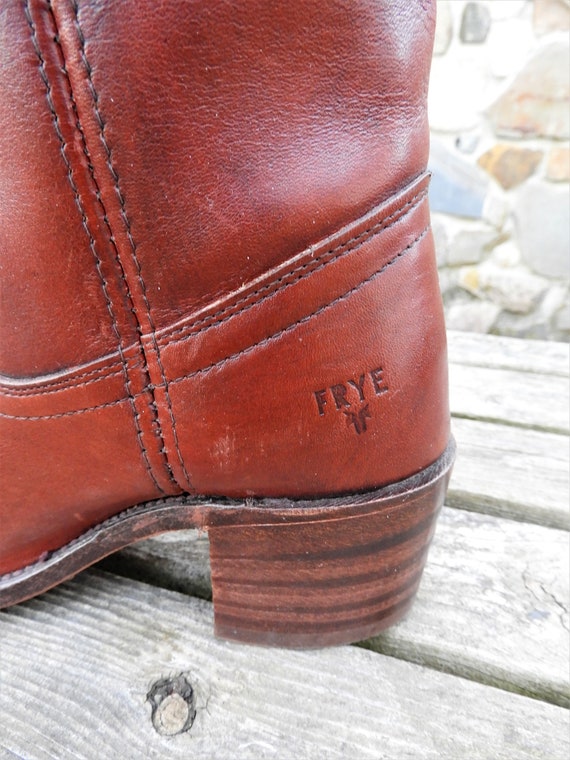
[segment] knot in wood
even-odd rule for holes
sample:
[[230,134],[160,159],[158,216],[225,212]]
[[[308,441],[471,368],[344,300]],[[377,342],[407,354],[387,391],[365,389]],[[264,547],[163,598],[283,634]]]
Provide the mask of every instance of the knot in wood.
[[194,690],[184,674],[171,678],[165,678],[156,682],[147,695],[147,701],[151,702],[152,712],[152,722],[155,729],[160,735],[172,736],[189,730],[193,724],[196,714]]

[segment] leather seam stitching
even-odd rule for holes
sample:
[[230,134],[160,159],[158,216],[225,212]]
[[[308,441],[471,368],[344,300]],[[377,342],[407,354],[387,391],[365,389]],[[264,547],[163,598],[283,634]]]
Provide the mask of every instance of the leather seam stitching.
[[[298,266],[225,308],[213,314],[198,320],[192,324],[181,327],[170,333],[166,340],[160,342],[164,346],[180,342],[188,336],[173,338],[175,334],[187,332],[191,335],[197,335],[212,327],[217,326],[261,303],[268,298],[318,271],[357,249],[381,231],[388,229],[413,210],[423,199],[427,194],[427,190],[423,189],[402,206],[379,222],[339,245],[325,251],[315,259]],[[193,329],[199,325],[210,320],[216,320],[197,330]],[[252,299],[257,299],[240,309],[235,307]],[[284,283],[283,280],[298,272],[301,274]],[[272,290],[258,299],[255,297],[268,290]],[[228,310],[232,312],[221,319],[215,318],[227,314]],[[335,253],[331,258],[322,259]],[[318,266],[312,267],[315,262]]]
[[[129,402],[130,398],[124,398],[110,402],[106,402],[102,404],[70,411],[47,415],[12,415],[4,412],[0,412],[0,417],[7,419],[21,420],[26,421],[39,421],[57,419],[68,417],[100,410]],[[135,395],[138,397],[144,395],[144,392]]]
[[[357,235],[332,248],[328,249],[311,261],[296,267],[220,311],[177,329],[164,342],[160,341],[163,347],[186,340],[205,331],[211,327],[217,326],[261,303],[268,298],[295,284],[361,247],[380,232],[389,228],[409,214],[423,199],[428,194],[425,188],[417,193],[408,201],[389,215]],[[100,373],[100,375],[88,381],[79,383],[60,380],[26,389],[17,390],[0,386],[0,393],[7,396],[28,396],[45,395],[37,392],[46,389],[50,392],[78,388],[118,375],[119,371],[105,372],[105,370],[114,370],[118,363],[110,363],[95,370],[90,370],[76,376],[75,380],[79,380],[92,374]],[[293,274],[303,271],[300,275],[280,285],[269,293],[241,309],[234,310],[237,306],[274,287]],[[195,327],[207,321],[226,314],[228,310],[232,312],[222,319],[215,321],[193,332]],[[174,334],[185,332],[189,334],[173,339]],[[336,255],[322,262],[324,256]],[[319,265],[307,271],[315,262]]]
[[[93,113],[99,128],[100,140],[105,152],[105,160],[113,181],[120,208],[120,214],[124,224],[139,285],[151,329],[151,336],[156,355],[156,359],[164,386],[164,392],[173,434],[173,438],[177,456],[188,485],[191,489],[191,481],[180,452],[176,426],[167,382],[158,344],[156,338],[156,331],[152,317],[140,263],[137,256],[137,248],[132,234],[130,221],[126,211],[126,202],[119,183],[119,176],[113,163],[112,153],[105,134],[105,123],[99,109],[99,97],[92,79],[92,69],[87,57],[85,47],[85,38],[79,22],[78,14],[79,10],[77,1],[73,0],[72,4],[74,21],[80,44],[80,54],[86,71],[88,84],[93,103]],[[152,401],[149,405],[153,410],[157,428],[156,434],[160,440],[161,448],[167,470],[171,480],[177,487],[181,487],[175,477],[169,462],[153,384],[149,382],[148,387],[152,396]],[[150,381],[149,369],[145,351],[141,341],[141,351],[145,367],[145,373]],[[135,310],[135,315],[140,339],[142,339],[142,330]]]
[[[266,345],[299,326],[309,321],[326,310],[345,300],[366,285],[381,275],[421,241],[430,228],[429,223],[412,241],[389,261],[351,289],[302,318],[240,351],[188,374],[171,380],[170,385],[184,381],[208,372]],[[0,417],[35,421],[40,420],[64,417],[89,412],[123,403],[129,399],[121,399],[112,402],[53,415],[39,416],[15,416],[0,412]],[[157,388],[161,386],[153,386]]]
[[[65,380],[58,383],[40,385],[32,389],[15,389],[0,386],[0,395],[14,397],[33,397],[39,395],[45,395],[68,390],[73,390],[87,386],[110,378],[119,376],[123,374],[121,370],[118,369],[112,372],[102,374],[80,383],[71,383],[65,384]],[[110,365],[109,369],[114,368]]]
[[[122,347],[122,339],[108,288],[108,283],[102,271],[102,261],[97,250],[94,237],[89,227],[84,205],[74,178],[71,161],[66,154],[67,144],[63,135],[60,122],[53,99],[52,90],[45,63],[38,39],[36,26],[33,20],[29,5],[29,0],[25,0],[24,9],[27,22],[31,32],[32,43],[39,61],[40,76],[45,86],[48,105],[51,113],[53,125],[60,144],[60,152],[67,170],[67,177],[73,193],[75,202],[82,220],[82,225],[88,237],[90,248],[95,260],[95,264],[100,280],[108,311],[111,318],[113,332],[115,333],[122,364],[122,370],[125,380],[125,390],[129,398],[134,418],[137,437],[147,471],[153,482],[160,492],[165,493],[157,482],[152,471],[146,450],[143,443],[136,406],[130,380]],[[86,149],[85,136],[81,126],[62,47],[57,33],[58,29],[51,0],[47,0],[46,6],[51,18],[55,31],[54,42],[58,50],[61,61],[61,69],[66,80],[68,92],[76,121],[76,128],[81,137],[84,153]],[[94,182],[93,174],[90,170]]]
[[171,385],[208,372],[240,357],[248,354],[257,349],[266,345],[299,326],[309,321],[323,312],[351,296],[361,288],[382,274],[395,263],[422,239],[430,228],[428,224],[415,239],[382,267],[348,291],[300,319],[255,343],[227,357],[186,375],[170,380]]

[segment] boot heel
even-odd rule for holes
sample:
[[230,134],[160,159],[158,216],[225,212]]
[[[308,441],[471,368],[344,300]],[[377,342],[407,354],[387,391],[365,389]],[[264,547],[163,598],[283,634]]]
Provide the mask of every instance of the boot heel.
[[[310,647],[352,642],[372,636],[403,617],[410,607],[418,587],[440,507],[443,502],[453,455],[450,447],[439,461],[415,477],[373,493],[317,502],[291,503],[288,513],[282,508],[267,505],[259,517],[264,524],[217,525],[209,529],[216,634],[222,637],[258,644],[297,647]],[[247,522],[253,521],[252,510],[247,513]]]

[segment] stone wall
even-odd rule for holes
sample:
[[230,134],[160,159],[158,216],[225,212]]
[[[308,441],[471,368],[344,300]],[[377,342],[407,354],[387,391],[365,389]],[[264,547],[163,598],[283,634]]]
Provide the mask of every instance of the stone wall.
[[570,0],[490,0],[481,3],[462,0],[438,0],[438,19],[429,98],[432,144],[430,163],[433,174],[430,195],[443,298],[449,328],[531,338],[570,340],[569,278],[570,274],[570,111],[569,84]]

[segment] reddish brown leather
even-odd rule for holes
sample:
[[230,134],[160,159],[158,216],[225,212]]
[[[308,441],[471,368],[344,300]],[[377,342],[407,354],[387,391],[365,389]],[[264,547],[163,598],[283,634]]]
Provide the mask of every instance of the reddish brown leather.
[[54,549],[126,506],[180,492],[225,495],[311,496],[352,492],[396,481],[429,465],[444,451],[448,435],[445,339],[427,207],[427,93],[435,4],[421,0],[274,4],[256,0],[155,3],[151,0],[9,0],[0,9],[0,266],[2,277],[0,328],[0,572],[9,572]]

